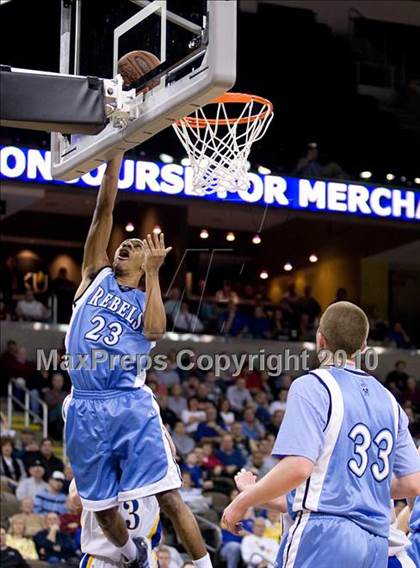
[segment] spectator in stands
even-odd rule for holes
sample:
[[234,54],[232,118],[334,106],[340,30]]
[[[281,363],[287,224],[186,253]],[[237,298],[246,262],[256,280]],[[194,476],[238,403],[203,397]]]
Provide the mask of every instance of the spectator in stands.
[[278,547],[278,544],[272,539],[264,537],[264,533],[266,528],[266,523],[263,517],[258,517],[254,520],[253,527],[253,534],[244,536],[241,545],[241,551],[242,559],[246,566],[255,568],[264,565],[273,565],[276,559]]
[[395,364],[394,370],[389,373],[388,374],[385,381],[386,386],[389,388],[390,383],[394,382],[400,391],[404,391],[407,385],[408,375],[406,371],[406,362],[402,360],[398,360]]
[[159,568],[180,568],[180,565],[174,561],[171,557],[171,553],[169,547],[162,545],[160,545],[157,551],[158,562]]
[[282,524],[279,512],[270,509],[266,511],[266,524],[263,536],[271,539],[275,541],[279,545],[282,534]]
[[158,400],[162,420],[165,425],[169,426],[169,429],[172,430],[178,420],[177,416],[168,406],[168,397],[165,395],[159,395]]
[[50,435],[57,439],[61,439],[64,425],[62,417],[62,404],[68,393],[65,389],[65,382],[63,374],[59,372],[54,372],[51,379],[51,388],[44,389],[44,399],[48,407],[48,419]]
[[16,452],[17,457],[23,460],[26,470],[28,470],[29,466],[34,460],[39,458],[39,447],[35,439],[35,435],[34,431],[29,428],[24,428],[20,433],[20,440],[17,441],[17,444],[19,444],[19,448]]
[[261,470],[263,466],[264,460],[264,456],[259,450],[255,450],[248,459],[246,463],[245,468],[250,471],[259,478],[261,477]]
[[348,301],[348,293],[346,289],[342,287],[337,289],[336,297],[333,303],[335,302],[344,301]]
[[[11,378],[19,379],[23,379],[25,386],[28,379],[29,381],[35,371],[35,367],[33,363],[27,359],[26,348],[16,346],[15,342],[12,342],[12,346],[10,350],[8,349],[3,359],[2,380],[6,379],[8,383]],[[5,397],[7,393],[7,383],[2,384],[2,393]],[[23,393],[19,395],[19,389],[17,385],[14,389],[17,395],[23,399]]]
[[260,473],[261,477],[265,475],[275,467],[279,460],[272,455],[272,451],[274,443],[274,440],[270,440],[270,436],[268,436],[259,442],[258,448],[261,453],[263,457],[263,461],[262,465],[260,469]]
[[19,481],[26,478],[26,471],[23,462],[18,458],[14,457],[13,453],[14,449],[14,444],[12,438],[1,438],[1,452],[0,471],[0,475],[8,478],[9,483],[14,487],[16,487]]
[[16,497],[20,501],[27,497],[34,499],[37,494],[48,489],[48,484],[44,480],[45,469],[41,460],[35,459],[29,466],[29,477],[20,481],[16,490]]
[[226,428],[220,419],[218,421],[217,410],[213,405],[209,405],[205,412],[206,417],[204,421],[201,421],[198,425],[195,437],[197,441],[203,443],[208,441],[217,443],[221,441],[221,436],[226,432]]
[[13,440],[14,442],[16,435],[16,430],[13,429],[7,418],[3,413],[4,412],[0,412],[0,437],[3,438],[9,438]]
[[315,320],[321,315],[321,309],[320,305],[316,299],[312,295],[312,290],[311,286],[307,285],[304,289],[304,294],[300,301],[301,306],[300,310],[302,314],[307,314],[309,318],[309,324],[313,327]]
[[272,435],[277,436],[278,432],[284,416],[285,412],[281,410],[276,410],[273,415],[270,423],[266,428],[267,433],[274,434]]
[[241,422],[234,422],[230,429],[231,436],[232,435],[235,447],[241,451],[244,456],[248,456],[251,452],[253,447],[255,447],[254,441],[249,439],[248,437],[244,436]]
[[61,471],[54,471],[48,481],[48,489],[43,490],[36,495],[34,501],[34,511],[39,514],[46,514],[50,512],[55,512],[59,514],[63,514],[67,512],[66,497],[62,491],[65,479],[64,473]]
[[20,553],[25,560],[39,560],[34,541],[30,538],[24,536],[26,530],[24,518],[16,518],[16,517],[10,520],[10,527],[6,539],[6,544]]
[[197,387],[197,390],[196,395],[199,402],[200,407],[204,409],[208,406],[209,400],[209,389],[206,383],[202,383],[200,382]]
[[40,558],[41,560],[45,560],[51,564],[55,564],[68,561],[75,557],[75,546],[70,536],[64,533],[60,530],[59,517],[55,512],[49,512],[46,517],[46,529],[41,531],[35,536],[35,540]]
[[265,433],[265,429],[263,425],[259,421],[256,417],[254,409],[251,407],[247,407],[244,412],[244,419],[242,422],[242,432],[244,436],[252,440],[259,440],[264,437]]
[[224,423],[228,428],[232,425],[235,420],[235,416],[231,409],[230,403],[228,399],[227,398],[223,398],[220,402],[219,407],[219,414]]
[[248,331],[248,318],[243,314],[239,311],[237,305],[233,301],[229,301],[227,309],[222,315],[219,324],[220,334],[229,336],[236,337],[245,335]]
[[242,453],[239,449],[234,446],[233,438],[231,434],[224,434],[222,437],[219,450],[216,453],[216,457],[220,460],[224,467],[225,472],[231,475],[235,474],[243,467],[245,463],[245,459]]
[[54,455],[53,443],[49,438],[45,438],[41,440],[40,447],[40,459],[44,467],[45,471],[44,479],[49,479],[54,471],[64,471],[64,465],[62,461]]
[[283,314],[281,309],[276,308],[273,313],[271,320],[271,335],[273,339],[283,338],[287,337],[288,332],[286,328],[285,323],[283,320]]
[[38,532],[43,529],[44,525],[44,520],[42,516],[33,512],[33,507],[34,503],[32,497],[24,497],[20,502],[20,512],[16,514],[11,518],[11,522],[15,519],[22,519],[25,524],[25,537],[32,537]]
[[224,280],[223,287],[216,292],[215,297],[216,302],[232,302],[235,304],[239,303],[239,297],[237,293],[233,289],[230,280]]
[[16,313],[19,318],[26,321],[45,321],[49,318],[49,313],[46,307],[42,303],[35,299],[34,293],[31,289],[27,289],[24,295],[24,299],[17,302],[16,309]]
[[269,405],[267,393],[261,390],[255,394],[254,398],[256,406],[255,411],[255,415],[258,421],[263,425],[268,424],[271,419],[271,415],[269,409]]
[[283,320],[285,324],[289,329],[296,330],[298,327],[300,316],[300,298],[296,291],[296,287],[294,283],[292,283],[288,286],[287,291],[281,300],[280,305],[283,315]]
[[177,451],[181,457],[186,455],[193,451],[195,446],[195,441],[186,433],[185,424],[181,421],[177,421],[174,427],[172,434],[172,439]]
[[249,326],[252,337],[258,339],[267,339],[271,338],[271,325],[269,320],[261,306],[256,306],[254,309],[254,313]]
[[[222,530],[222,547],[220,552],[221,556],[226,562],[227,568],[237,568],[241,561],[241,542],[246,535],[251,533],[254,520],[253,510],[249,509],[246,514],[244,519],[242,521],[242,529],[239,534],[235,535],[226,530]],[[232,501],[239,492],[235,489],[231,491],[230,497]]]
[[197,455],[200,455],[199,450],[202,450],[201,454],[202,459],[200,465],[205,471],[213,472],[217,475],[220,475],[222,471],[222,463],[219,458],[218,459],[214,453],[214,446],[212,442],[206,442],[201,444],[201,448],[197,446],[196,451]]
[[176,315],[174,319],[174,330],[183,333],[199,333],[203,331],[204,327],[202,323],[197,316],[189,311],[189,307],[188,303],[184,301],[181,305],[181,308]]
[[179,374],[177,368],[176,357],[176,353],[173,349],[167,353],[166,358],[166,368],[162,370],[156,369],[155,373],[156,373],[157,378],[160,385],[164,385],[167,389],[171,389],[174,386],[180,384],[180,379]]
[[411,348],[412,344],[410,338],[400,323],[396,322],[393,327],[389,334],[388,338],[397,348],[402,349],[407,349]]
[[193,396],[188,399],[188,409],[183,411],[181,416],[182,420],[186,427],[186,433],[192,434],[196,432],[199,422],[205,420],[205,412],[199,409],[199,403],[197,398]]
[[246,366],[244,365],[241,375],[245,380],[247,389],[250,393],[254,394],[262,389],[263,385],[260,372],[248,365]]
[[68,512],[60,515],[60,530],[66,534],[70,535],[73,538],[78,530],[81,526],[81,516],[78,508],[69,496],[66,501]]
[[184,501],[191,509],[193,513],[200,514],[207,513],[209,510],[209,503],[207,499],[203,496],[201,487],[194,486],[190,473],[186,469],[182,473],[182,480],[183,482],[182,487],[179,491]]
[[217,406],[224,393],[225,385],[223,379],[216,377],[214,371],[208,371],[205,382],[208,392],[208,399],[212,402]]
[[181,418],[183,410],[187,410],[187,403],[186,399],[182,395],[182,389],[181,385],[177,383],[178,384],[174,384],[170,390],[170,395],[168,399],[168,407],[175,413],[178,418]]
[[301,157],[298,162],[294,171],[294,174],[301,177],[312,178],[317,178],[321,177],[322,167],[318,159],[319,157],[319,152],[318,145],[313,142],[308,144],[305,156]]
[[240,377],[237,380],[235,385],[230,386],[227,390],[227,398],[233,411],[240,413],[242,412],[245,405],[251,403],[252,403],[252,397],[250,393],[246,387],[246,380]]
[[172,325],[177,315],[180,310],[181,304],[180,298],[181,296],[181,292],[179,288],[175,287],[169,291],[167,296],[168,298],[164,303],[165,312],[169,321],[168,330],[170,325]]
[[272,416],[277,410],[280,410],[285,411],[286,409],[288,393],[288,389],[283,388],[279,390],[278,395],[278,399],[274,401],[270,404],[269,411]]
[[68,278],[68,270],[64,267],[60,267],[56,278],[52,280],[52,291],[55,295],[57,299],[57,321],[60,323],[68,323],[72,313],[72,304],[76,290],[76,284]]
[[410,402],[413,408],[414,412],[420,412],[420,388],[415,378],[413,377],[408,377],[406,384],[406,389],[402,393],[402,402],[404,403],[408,401]]
[[8,546],[6,542],[7,538],[6,531],[3,525],[0,529],[0,565],[4,568],[29,568],[29,566],[20,553],[15,549]]
[[201,487],[203,480],[203,472],[199,466],[197,460],[197,456],[194,450],[187,455],[185,462],[181,466],[181,472],[188,472],[191,478],[191,482],[193,487]]

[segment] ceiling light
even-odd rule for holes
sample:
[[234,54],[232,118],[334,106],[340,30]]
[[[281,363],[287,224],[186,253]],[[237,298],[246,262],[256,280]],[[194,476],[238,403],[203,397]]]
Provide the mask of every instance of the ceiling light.
[[249,171],[250,171],[251,167],[251,162],[248,160],[247,159],[245,163],[246,165],[246,170]]
[[209,238],[209,231],[208,233],[207,229],[202,229],[200,233],[200,237],[201,239],[205,239]]
[[230,242],[233,242],[235,239],[236,238],[234,233],[232,232],[228,232],[226,236],[226,240]]
[[292,264],[289,262],[287,263],[283,266],[283,269],[286,271],[291,271],[293,268]]
[[317,255],[313,254],[312,253],[309,257],[309,261],[312,263],[316,263],[318,260],[318,259]]
[[415,177],[414,179],[414,183],[419,184],[420,184],[420,177]]
[[181,165],[185,167],[187,167],[191,165],[190,162],[189,158],[186,158],[186,157],[181,160]]
[[261,238],[259,234],[255,234],[252,239],[252,243],[257,245],[261,243]]
[[155,225],[155,227],[153,229],[153,234],[158,235],[162,232],[161,227],[159,225]]
[[262,270],[259,275],[260,279],[264,279],[262,280],[268,279],[269,276],[267,271],[266,270]]
[[386,179],[389,181],[391,181],[395,179],[395,175],[391,173],[389,173],[386,175]]
[[170,155],[165,153],[161,153],[159,157],[162,162],[166,164],[172,163],[174,160],[173,156]]
[[271,174],[271,170],[268,168],[263,166],[259,166],[258,169],[258,173],[262,175],[267,175]]
[[367,170],[365,171],[360,172],[360,178],[365,179],[370,179],[372,176],[372,172]]
[[128,222],[126,226],[125,227],[126,232],[132,232],[136,229],[135,228],[132,222]]

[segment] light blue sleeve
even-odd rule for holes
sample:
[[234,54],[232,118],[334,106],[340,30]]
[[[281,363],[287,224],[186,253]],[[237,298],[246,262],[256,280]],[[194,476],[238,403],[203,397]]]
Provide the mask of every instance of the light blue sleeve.
[[330,408],[330,401],[329,394],[325,386],[313,375],[307,374],[294,381],[289,392],[285,414],[273,448],[272,454],[278,457],[282,457],[291,455],[304,457],[316,463],[324,444],[324,431],[328,423]]
[[401,477],[415,473],[420,471],[420,457],[410,433],[408,429],[409,421],[407,416],[400,406],[399,409],[399,423],[398,434],[396,442],[394,463],[393,468],[393,472],[396,477]]

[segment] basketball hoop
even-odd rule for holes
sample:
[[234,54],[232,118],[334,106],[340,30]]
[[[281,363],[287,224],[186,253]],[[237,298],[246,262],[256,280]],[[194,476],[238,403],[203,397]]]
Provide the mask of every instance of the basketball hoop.
[[[263,97],[247,94],[228,92],[214,99],[205,108],[199,108],[191,115],[179,120],[173,124],[175,131],[186,151],[193,171],[193,188],[199,194],[209,194],[222,191],[235,192],[248,189],[249,181],[247,173],[247,160],[253,143],[263,137],[273,117],[273,107],[271,102]],[[242,105],[234,118],[230,118],[234,105]],[[214,119],[206,116],[212,110],[214,114]]]

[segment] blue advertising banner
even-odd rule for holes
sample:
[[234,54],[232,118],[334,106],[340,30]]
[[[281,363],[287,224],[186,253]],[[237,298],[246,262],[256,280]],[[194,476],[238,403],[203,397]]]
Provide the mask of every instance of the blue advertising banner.
[[[167,164],[126,159],[120,174],[119,189],[125,191],[148,194],[165,195],[234,203],[244,203],[306,211],[330,213],[413,222],[420,220],[420,192],[406,189],[352,182],[319,180],[249,173],[250,185],[249,190],[236,193],[219,192],[208,195],[196,195],[192,185],[192,168],[173,163]],[[60,186],[66,185],[84,188],[96,188],[100,185],[105,169],[105,164],[90,173],[69,182],[52,179],[50,169],[50,151],[11,146],[3,146],[0,150],[0,179]]]

